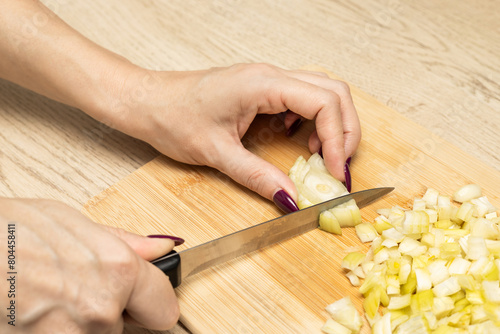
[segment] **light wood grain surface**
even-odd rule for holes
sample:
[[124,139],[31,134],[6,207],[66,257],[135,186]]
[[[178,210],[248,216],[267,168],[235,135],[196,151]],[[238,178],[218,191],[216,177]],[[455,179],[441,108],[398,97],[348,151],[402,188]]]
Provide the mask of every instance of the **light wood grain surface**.
[[[196,1],[192,0],[89,0],[85,1],[45,0],[46,4],[71,25],[96,42],[148,68],[171,70],[185,70],[228,65],[239,62],[266,62],[287,68],[299,68],[307,64],[318,64],[372,95],[377,99],[494,168],[500,170],[500,42],[500,16],[496,2],[483,0],[468,2],[422,0],[418,2],[391,0],[341,1],[311,0],[265,1],[221,0]],[[94,196],[157,156],[157,152],[148,145],[103,126],[79,111],[46,99],[9,83],[0,81],[0,194],[6,196],[51,198],[60,200],[77,208]],[[182,327],[176,327],[172,333],[183,333]]]
[[[318,333],[327,316],[324,306],[349,295],[361,313],[363,299],[357,288],[351,285],[341,267],[342,258],[351,250],[367,251],[368,245],[360,242],[352,228],[344,228],[340,237],[317,229],[291,239],[232,260],[188,278],[176,290],[181,310],[181,321],[192,333],[253,333],[257,334]],[[83,213],[101,224],[122,228],[143,235],[154,233],[180,235],[186,239],[186,243],[176,249],[180,251],[280,216],[280,212],[273,204],[210,168],[180,164],[161,155],[84,204]],[[500,172],[492,168],[438,137],[352,85],[352,95],[360,116],[364,121],[362,127],[364,136],[357,153],[352,159],[351,171],[356,176],[352,191],[384,186],[395,186],[395,191],[362,210],[362,221],[373,222],[378,208],[388,208],[398,205],[406,207],[430,185],[444,194],[452,194],[458,187],[468,183],[482,184],[483,193],[495,206],[500,207]],[[252,125],[243,139],[249,149],[284,171],[288,171],[300,154],[308,158],[307,141],[314,122],[307,122],[292,138],[286,137],[278,116],[261,115]],[[359,334],[369,334],[370,328],[365,324]],[[133,334],[145,334],[144,330],[134,329]],[[323,70],[316,66],[309,69]]]

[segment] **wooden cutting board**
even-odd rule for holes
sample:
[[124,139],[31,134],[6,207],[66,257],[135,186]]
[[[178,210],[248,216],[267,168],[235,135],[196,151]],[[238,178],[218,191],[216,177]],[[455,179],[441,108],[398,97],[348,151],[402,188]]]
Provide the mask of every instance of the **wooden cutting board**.
[[[340,263],[345,254],[355,249],[366,250],[368,246],[360,242],[352,229],[344,229],[342,237],[316,230],[207,270],[185,280],[176,291],[181,305],[181,322],[194,333],[320,333],[320,328],[328,317],[325,306],[349,294],[361,312],[362,299],[356,288],[351,287],[340,268]],[[237,184],[224,175],[210,168],[183,165],[161,155],[86,203],[82,212],[97,222],[122,228],[142,235],[163,233],[179,236],[187,241],[176,250],[184,249],[281,215],[280,211],[271,203]],[[465,183],[478,183],[495,206],[500,207],[500,173],[429,132],[355,87],[350,87],[362,124],[363,140],[352,161],[353,191],[382,186],[395,186],[396,190],[389,196],[362,210],[363,219],[370,222],[376,215],[376,209],[395,205],[408,206],[415,196],[421,196],[429,185],[448,195]],[[310,156],[306,143],[314,123],[309,121],[292,138],[286,138],[280,116],[264,116],[258,118],[242,141],[250,150],[287,172],[299,155]],[[365,323],[362,333],[371,332]],[[312,65],[309,70],[325,71]]]

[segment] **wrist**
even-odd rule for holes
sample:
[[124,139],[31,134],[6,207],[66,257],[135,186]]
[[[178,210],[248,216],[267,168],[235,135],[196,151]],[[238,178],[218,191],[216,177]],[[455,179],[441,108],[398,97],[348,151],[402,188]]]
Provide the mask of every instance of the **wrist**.
[[86,72],[87,79],[83,87],[73,87],[73,92],[70,94],[72,101],[71,105],[83,111],[95,119],[115,129],[121,130],[131,115],[130,100],[135,92],[133,88],[141,75],[145,70],[133,64],[121,56],[103,50],[106,54],[106,56],[101,55],[95,58],[95,61],[90,63]]

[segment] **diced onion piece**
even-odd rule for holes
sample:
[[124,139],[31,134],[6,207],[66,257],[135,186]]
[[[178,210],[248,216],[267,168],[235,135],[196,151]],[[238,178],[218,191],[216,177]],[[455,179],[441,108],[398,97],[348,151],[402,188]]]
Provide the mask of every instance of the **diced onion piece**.
[[422,199],[426,202],[426,204],[427,208],[432,209],[436,207],[438,205],[437,204],[439,193],[438,191],[432,188],[428,188]]
[[392,333],[391,320],[391,313],[388,313],[383,316],[377,321],[373,324],[372,334],[390,334]]
[[441,318],[449,314],[454,308],[454,300],[449,297],[446,296],[442,297],[438,297],[434,298],[433,302],[432,311],[436,316],[437,318]]
[[374,254],[374,262],[377,264],[379,264],[391,258],[389,248],[383,247]]
[[335,321],[346,327],[354,333],[358,333],[362,326],[363,322],[361,316],[356,309],[350,297],[345,297],[331,304],[326,307],[326,310]]
[[448,271],[450,275],[462,275],[467,273],[471,265],[471,262],[465,259],[459,257],[455,257],[450,264],[448,268]]
[[434,299],[434,295],[432,291],[433,290],[426,290],[418,292],[415,294],[411,295],[411,309],[414,314],[417,314],[430,311],[432,310],[433,303]]
[[415,271],[417,282],[417,290],[418,292],[431,289],[432,287],[432,282],[430,276],[430,274],[428,270],[423,268],[416,268]]
[[474,211],[474,205],[470,202],[464,202],[459,208],[456,214],[456,217],[466,222],[470,221],[471,217],[472,218]]
[[328,319],[325,323],[321,329],[324,333],[331,334],[352,334],[351,330],[332,319]]
[[363,306],[366,313],[369,317],[373,318],[377,312],[380,305],[380,295],[377,289],[377,291],[374,290],[366,296],[363,302]]
[[496,212],[489,212],[491,213],[487,213],[485,216],[486,220],[487,219],[493,220],[494,218],[498,218],[498,216]]
[[485,239],[490,239],[494,240],[499,238],[500,234],[498,224],[495,223],[485,218],[479,218],[474,221],[471,225],[470,230],[470,235],[474,237],[481,237]]
[[407,333],[416,334],[428,334],[427,328],[426,327],[426,323],[421,315],[416,316],[412,317],[409,320],[399,326],[394,333],[397,334],[409,334]]
[[382,215],[379,216],[375,218],[374,226],[378,233],[381,234],[382,234],[384,230],[390,229],[394,227],[389,223],[388,218]]
[[404,239],[405,235],[394,228],[389,228],[391,229],[384,230],[382,233],[382,237],[385,239],[389,239],[394,241],[397,243],[399,243]]
[[429,223],[433,223],[437,222],[438,218],[438,212],[436,210],[432,209],[425,209],[424,211],[426,212],[429,218]]
[[449,196],[440,195],[439,197],[438,195],[438,220],[449,220],[451,216],[452,212],[451,200]]
[[390,295],[399,295],[400,293],[400,288],[399,277],[396,275],[388,275],[387,278],[387,294]]
[[357,267],[362,263],[366,256],[366,255],[360,252],[351,252],[345,256],[341,264],[342,268],[347,269],[351,271],[355,269]]
[[447,266],[447,261],[445,260],[438,259],[429,264],[427,268],[430,274],[430,278],[432,282],[433,287],[434,286],[442,282],[450,277],[449,270]]
[[486,300],[493,303],[500,303],[500,290],[499,281],[497,280],[495,281],[484,281],[482,282],[482,286]]
[[461,290],[461,288],[456,277],[454,276],[453,276],[441,283],[435,286],[433,289],[434,294],[438,297],[442,297],[449,296]]
[[429,217],[425,211],[407,211],[405,214],[405,218],[402,224],[402,233],[407,234],[424,233],[429,231]]
[[387,308],[387,309],[391,310],[395,310],[402,309],[411,305],[411,294],[406,294],[404,295],[391,297],[389,304]]
[[390,239],[384,239],[382,243],[382,247],[383,246],[387,248],[391,248],[399,246],[397,245],[399,244],[395,241]]
[[331,209],[329,211],[334,214],[338,221],[341,227],[350,227],[355,226],[361,223],[362,221],[360,210],[353,199],[350,200]]
[[395,208],[392,208],[388,217],[388,220],[391,225],[396,228],[401,228],[403,222],[405,218],[405,211],[401,208],[397,207],[393,207]]
[[490,255],[489,254],[489,252],[486,246],[485,240],[481,237],[477,237],[469,236],[467,240],[467,256],[469,259],[476,260],[482,257]]
[[425,211],[426,209],[426,204],[425,200],[419,198],[415,198],[413,204],[413,210],[416,211]]
[[473,305],[480,305],[484,304],[485,301],[482,295],[481,291],[477,290],[466,290],[466,298],[469,303]]
[[366,276],[361,266],[356,267],[353,271],[352,269],[352,273],[358,277],[359,278],[365,278]]
[[491,213],[496,211],[496,209],[489,201],[486,196],[484,196],[476,199],[472,199],[471,201],[475,206],[475,208],[477,212],[477,217],[484,217],[486,214]]
[[340,235],[342,234],[342,231],[339,223],[335,215],[331,212],[327,210],[321,213],[319,217],[319,223],[320,229],[324,230],[324,231]]
[[463,203],[482,196],[482,192],[480,186],[476,184],[469,184],[462,187],[456,191],[453,195],[453,200],[460,203]]
[[356,233],[360,240],[365,243],[373,241],[375,238],[379,236],[376,229],[375,228],[372,224],[368,223],[362,223],[355,226]]
[[352,271],[348,271],[350,272],[346,273],[346,276],[349,280],[352,286],[360,286],[360,282],[359,277]]
[[421,255],[425,253],[427,249],[427,247],[420,242],[411,238],[407,237],[405,237],[399,245],[399,251],[403,254],[412,255],[410,256],[415,257]]

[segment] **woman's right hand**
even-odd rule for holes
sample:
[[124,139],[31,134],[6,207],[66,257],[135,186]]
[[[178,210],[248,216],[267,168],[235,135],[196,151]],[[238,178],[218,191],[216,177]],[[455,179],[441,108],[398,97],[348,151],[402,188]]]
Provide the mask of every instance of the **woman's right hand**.
[[[2,320],[0,324],[0,333],[122,333],[124,321],[147,328],[162,330],[173,327],[179,318],[179,308],[175,294],[167,276],[152,264],[148,262],[169,252],[174,246],[174,241],[167,239],[153,239],[136,235],[123,230],[102,226],[94,223],[76,210],[56,201],[0,198],[0,238],[2,247],[0,288],[2,300]],[[13,268],[7,268],[7,240],[15,240],[15,263]],[[15,327],[8,324],[10,311],[5,309],[15,301]],[[15,271],[14,277],[15,297],[9,298],[7,292],[12,289],[7,272]],[[15,238],[8,239],[8,224],[13,224]]]

